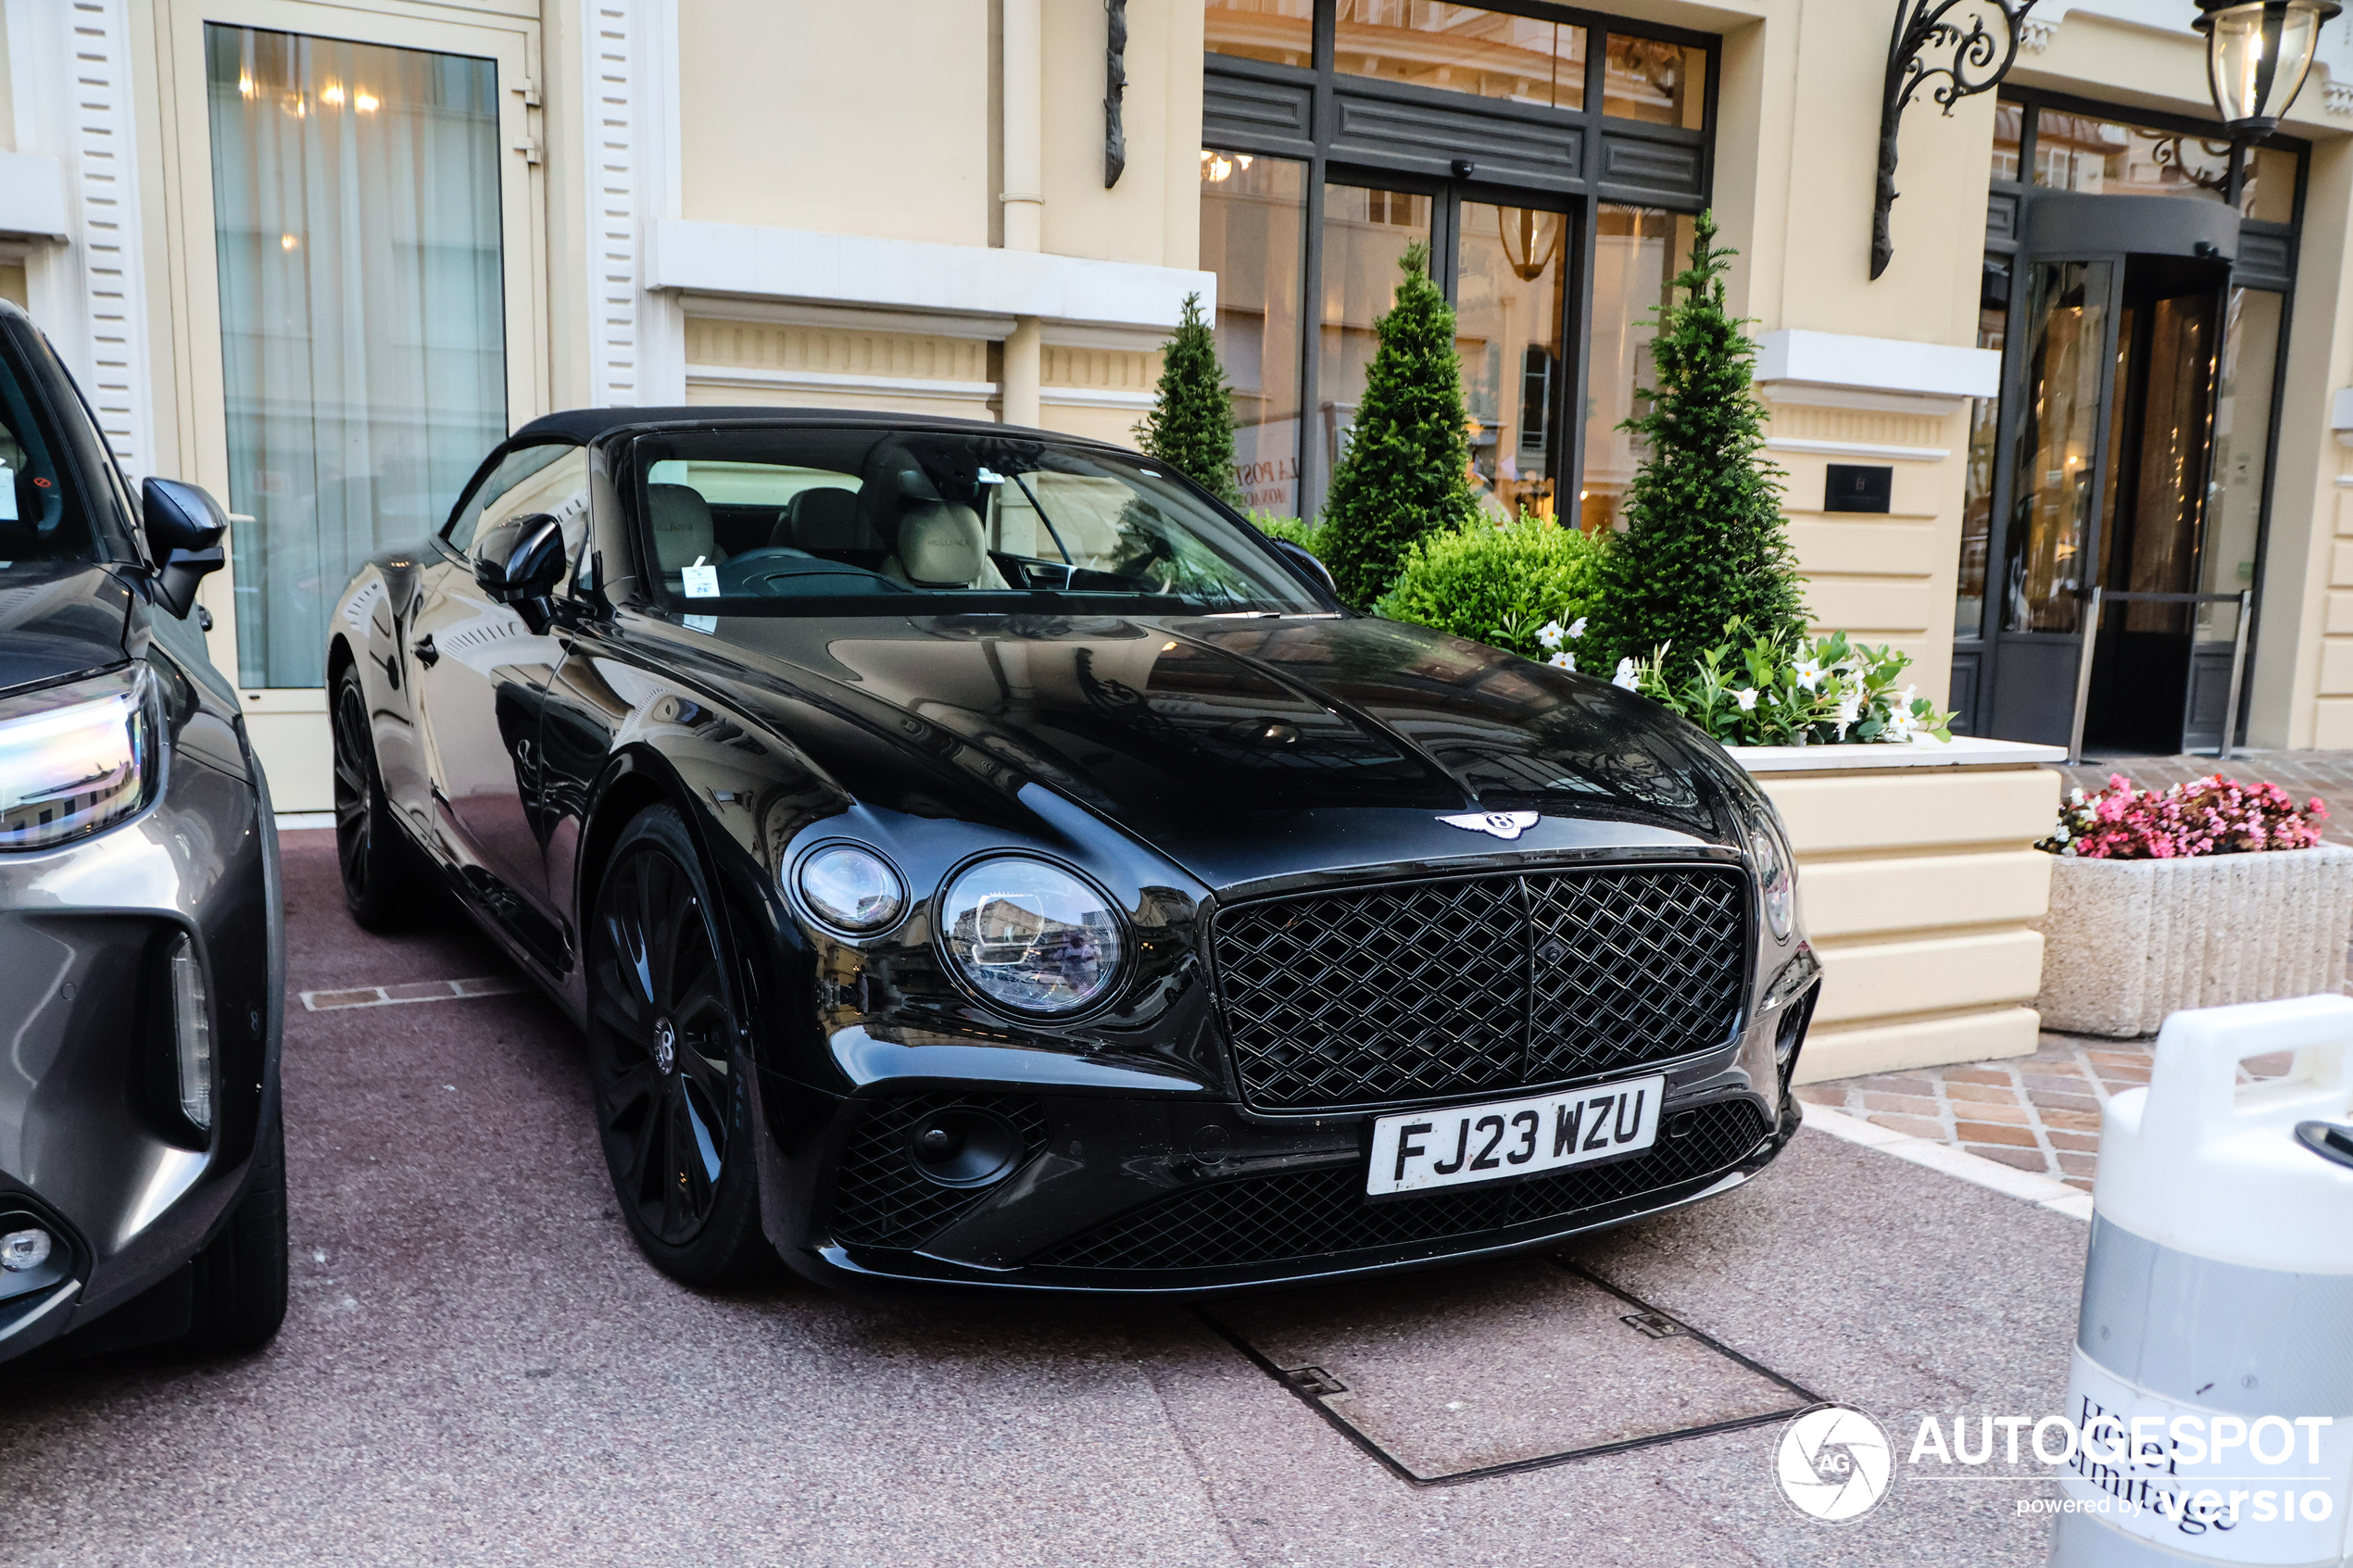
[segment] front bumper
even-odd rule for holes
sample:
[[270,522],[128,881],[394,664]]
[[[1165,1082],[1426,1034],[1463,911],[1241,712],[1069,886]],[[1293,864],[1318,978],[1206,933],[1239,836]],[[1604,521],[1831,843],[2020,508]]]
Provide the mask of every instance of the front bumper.
[[[205,1246],[243,1193],[258,1130],[275,1113],[281,1001],[274,829],[263,786],[181,755],[170,759],[160,799],[132,822],[50,851],[0,857],[0,1036],[11,1046],[0,1064],[0,1214],[26,1213],[64,1242],[62,1279],[0,1279],[0,1361],[90,1321],[168,1277]],[[178,1116],[164,951],[183,933],[190,937],[208,974],[215,1074],[212,1127],[201,1134]]]
[[[1655,1146],[1626,1160],[1371,1203],[1363,1196],[1373,1121],[1394,1106],[1322,1116],[1263,1116],[1189,1081],[1101,1060],[936,1040],[919,1047],[837,1040],[837,1056],[878,1069],[852,1096],[832,1096],[764,1075],[761,1100],[773,1110],[764,1175],[771,1238],[797,1272],[833,1284],[901,1282],[1087,1292],[1192,1294],[1405,1270],[1535,1248],[1688,1204],[1744,1183],[1779,1155],[1799,1122],[1787,1090],[1814,998],[1809,980],[1758,1013],[1736,1044],[1663,1067],[1668,1079]],[[994,1121],[1020,1147],[1005,1174],[979,1187],[946,1187],[927,1176],[909,1149],[914,1133],[943,1117]],[[1491,1094],[1453,1099],[1454,1105],[1513,1098]],[[1663,1069],[1645,1065],[1609,1075],[1628,1078]]]

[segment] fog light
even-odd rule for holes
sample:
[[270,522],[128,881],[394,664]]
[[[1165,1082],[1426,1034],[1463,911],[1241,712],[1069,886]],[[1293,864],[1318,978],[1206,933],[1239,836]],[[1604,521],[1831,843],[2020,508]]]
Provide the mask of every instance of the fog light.
[[188,935],[179,935],[170,952],[170,964],[181,1110],[190,1123],[198,1129],[209,1130],[212,1119],[212,1073],[208,994],[202,967]]
[[958,1109],[919,1122],[909,1145],[915,1167],[931,1181],[950,1187],[974,1187],[989,1185],[1009,1173],[1023,1151],[1022,1139],[1012,1126],[992,1114]]
[[29,1228],[11,1232],[0,1236],[0,1271],[21,1273],[36,1269],[48,1260],[52,1250],[52,1238],[46,1231],[39,1228]]

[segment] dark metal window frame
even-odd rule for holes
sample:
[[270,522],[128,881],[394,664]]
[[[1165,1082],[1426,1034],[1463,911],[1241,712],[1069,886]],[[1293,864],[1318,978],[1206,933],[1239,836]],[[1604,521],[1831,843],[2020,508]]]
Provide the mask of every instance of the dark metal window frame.
[[[1994,436],[1994,478],[1986,547],[1986,573],[1977,633],[1954,636],[1955,660],[1969,656],[1974,661],[1971,729],[1983,727],[2000,638],[2001,568],[2016,500],[2014,449],[2025,399],[2026,342],[2032,302],[2031,261],[2020,237],[2032,232],[2029,211],[2038,194],[2073,194],[2034,182],[2040,114],[2045,109],[2099,118],[2211,141],[2229,139],[2219,123],[2068,94],[2005,84],[1999,101],[2022,108],[2018,180],[1989,179],[1990,199],[1985,248],[1988,261],[1998,258],[2008,267],[2009,286]],[[2296,265],[2309,179],[2311,143],[2276,134],[2233,146],[2222,204],[2236,211],[2242,199],[2248,148],[2259,146],[2296,155],[2296,173],[2290,222],[2284,224],[2241,219],[2241,234],[2274,241],[2281,264],[2275,270],[2233,267],[2231,286],[2277,293],[2282,300],[2256,541],[2254,598],[2247,629],[2250,661],[2260,622],[2285,383],[2285,350],[2291,339]],[[2254,696],[2251,669],[2231,722],[2243,728]],[[2104,430],[2110,418],[2109,391],[2104,384],[2099,416]],[[2140,194],[2119,194],[2117,201],[2149,199]]]
[[[1555,515],[1573,519],[1582,476],[1598,203],[1695,214],[1710,205],[1721,81],[1719,37],[1535,0],[1482,0],[1486,9],[1587,30],[1583,109],[1565,110],[1350,75],[1335,69],[1336,0],[1315,0],[1311,69],[1213,54],[1206,55],[1203,146],[1305,165],[1298,383],[1298,498],[1302,517],[1318,511],[1327,481],[1309,425],[1320,418],[1319,356],[1326,185],[1336,182],[1429,196],[1432,274],[1452,301],[1460,205],[1464,200],[1560,211],[1567,220],[1562,383],[1550,413]],[[1707,60],[1700,129],[1692,130],[1604,115],[1608,34],[1698,46]],[[1385,109],[1408,111],[1384,129],[1351,122],[1376,119]]]

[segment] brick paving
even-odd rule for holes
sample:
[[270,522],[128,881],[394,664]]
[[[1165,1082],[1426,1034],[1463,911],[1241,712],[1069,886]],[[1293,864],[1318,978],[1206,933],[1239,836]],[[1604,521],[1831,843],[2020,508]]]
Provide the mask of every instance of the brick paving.
[[2045,1033],[2034,1055],[2007,1060],[1917,1070],[1817,1084],[1795,1090],[1799,1100],[1843,1111],[1908,1135],[1941,1141],[2004,1165],[2053,1176],[2088,1191],[2095,1167],[2101,1107],[2110,1095],[2147,1083],[2154,1043],[2098,1040]]
[[[1795,1089],[1797,1099],[1855,1116],[1907,1135],[1939,1141],[1997,1163],[2048,1175],[2089,1192],[2095,1171],[2101,1110],[2111,1096],[2149,1082],[2155,1040],[2109,1040],[2045,1032],[2037,1051],[2029,1057],[1830,1081]],[[2242,1066],[2241,1080],[2284,1075],[2290,1062],[2284,1055],[2251,1059]]]

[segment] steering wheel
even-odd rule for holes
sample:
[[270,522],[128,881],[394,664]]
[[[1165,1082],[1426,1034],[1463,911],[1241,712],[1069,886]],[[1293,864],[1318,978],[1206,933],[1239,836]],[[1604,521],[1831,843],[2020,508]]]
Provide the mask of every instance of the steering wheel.
[[747,551],[730,558],[718,565],[718,583],[723,596],[760,595],[763,590],[758,585],[764,578],[777,573],[780,568],[789,571],[788,562],[807,562],[816,560],[808,552],[788,546],[765,546]]

